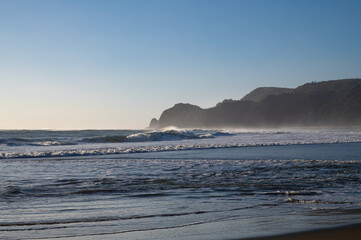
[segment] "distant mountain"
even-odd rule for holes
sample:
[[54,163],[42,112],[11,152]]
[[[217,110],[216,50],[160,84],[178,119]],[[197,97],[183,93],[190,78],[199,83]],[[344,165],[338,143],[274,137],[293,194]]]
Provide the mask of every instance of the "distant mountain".
[[291,92],[295,89],[290,88],[286,88],[270,87],[260,87],[258,88],[257,88],[246,95],[240,100],[243,100],[257,102],[258,102],[262,100],[271,95],[278,95]]
[[205,109],[189,104],[177,104],[171,108],[164,111],[161,115],[158,121],[152,120],[153,124],[160,127],[173,126],[186,128],[237,127],[270,127],[293,126],[337,126],[354,125],[361,126],[361,79],[346,79],[340,80],[307,83],[294,89],[284,88],[258,88],[253,91],[240,100],[225,100],[214,107]]

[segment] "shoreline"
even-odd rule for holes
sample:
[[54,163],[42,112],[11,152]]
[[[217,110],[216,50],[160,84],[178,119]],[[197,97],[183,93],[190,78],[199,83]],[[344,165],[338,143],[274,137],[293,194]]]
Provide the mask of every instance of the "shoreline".
[[359,240],[361,237],[361,223],[339,226],[328,228],[324,228],[313,230],[297,232],[270,236],[257,237],[245,238],[237,239],[240,240],[341,240],[345,239],[350,240]]

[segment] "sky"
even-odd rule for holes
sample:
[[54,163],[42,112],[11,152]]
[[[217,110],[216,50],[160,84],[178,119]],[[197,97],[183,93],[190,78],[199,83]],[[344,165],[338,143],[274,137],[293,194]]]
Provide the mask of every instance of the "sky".
[[361,77],[361,1],[341,0],[305,0],[299,1],[277,0],[176,0],[129,0],[86,0],[42,0],[0,0],[0,129],[131,129],[146,128],[153,117],[159,118],[161,112],[179,102],[196,104],[204,108],[212,107],[224,99],[239,99],[255,88],[264,86],[295,87],[308,82]]

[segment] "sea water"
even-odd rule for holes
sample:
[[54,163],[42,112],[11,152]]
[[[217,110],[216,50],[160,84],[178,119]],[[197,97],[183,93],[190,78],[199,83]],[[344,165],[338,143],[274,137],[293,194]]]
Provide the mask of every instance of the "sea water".
[[215,130],[193,129],[184,130],[172,128],[160,130],[15,131],[0,131],[0,239],[176,239],[232,239],[282,233],[359,222],[361,218],[361,129],[339,129]]

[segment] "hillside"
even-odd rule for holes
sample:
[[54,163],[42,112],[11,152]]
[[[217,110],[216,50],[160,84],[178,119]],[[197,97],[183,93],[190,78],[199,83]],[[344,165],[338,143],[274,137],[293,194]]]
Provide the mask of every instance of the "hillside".
[[249,101],[258,102],[262,100],[271,95],[278,95],[291,92],[295,89],[287,88],[268,87],[259,87],[249,93],[242,98],[241,100]]
[[161,115],[158,122],[158,127],[174,126],[186,128],[233,127],[270,127],[293,126],[335,126],[356,125],[361,126],[361,79],[346,79],[342,80],[337,80],[308,83],[294,89],[280,88],[258,88],[250,93],[240,100],[226,100],[211,108],[203,109],[197,106],[189,104],[177,104],[173,107],[164,111]]

